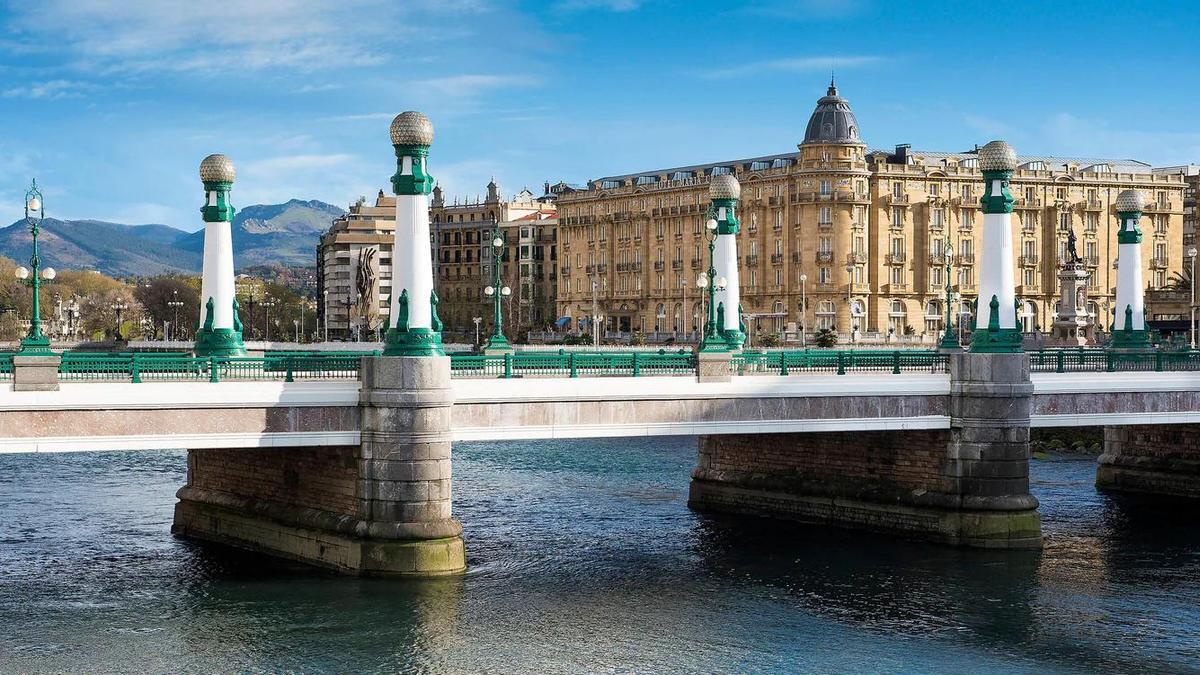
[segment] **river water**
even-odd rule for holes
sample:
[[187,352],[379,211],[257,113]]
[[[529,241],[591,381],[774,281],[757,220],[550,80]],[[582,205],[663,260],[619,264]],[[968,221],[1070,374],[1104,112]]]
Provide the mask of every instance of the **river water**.
[[173,493],[185,480],[185,454],[179,451],[0,456],[0,672],[39,671],[102,672],[296,671],[315,672],[865,672],[1200,672],[1200,535],[1195,512],[1179,505],[1132,502],[1095,493],[1093,459],[1059,457],[1033,463],[1034,492],[1041,499],[1046,548],[1042,553],[970,551],[788,523],[697,515],[686,508],[686,491],[695,453],[694,438],[461,444],[455,446],[455,508],[464,525],[470,570],[463,578],[433,581],[362,580],[170,537]]

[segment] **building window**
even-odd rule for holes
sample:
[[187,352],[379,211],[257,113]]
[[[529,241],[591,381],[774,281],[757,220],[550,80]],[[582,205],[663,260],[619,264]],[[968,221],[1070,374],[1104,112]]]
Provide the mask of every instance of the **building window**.
[[973,226],[973,219],[974,213],[972,210],[962,209],[960,213],[960,217],[961,227],[964,229],[971,229]]
[[903,209],[900,207],[893,207],[892,212],[892,227],[902,227],[904,223],[903,220]]
[[933,227],[938,228],[943,227],[945,216],[944,209],[939,208],[932,211],[932,221]]
[[818,283],[822,285],[827,285],[831,283],[831,267],[821,266],[818,271]]
[[831,211],[831,207],[825,206],[821,206],[819,213],[819,224],[827,225],[832,223]]
[[890,266],[889,278],[890,284],[899,285],[903,283],[903,268],[899,266]]
[[830,195],[832,191],[831,181],[827,180],[820,180],[820,194],[824,196]]

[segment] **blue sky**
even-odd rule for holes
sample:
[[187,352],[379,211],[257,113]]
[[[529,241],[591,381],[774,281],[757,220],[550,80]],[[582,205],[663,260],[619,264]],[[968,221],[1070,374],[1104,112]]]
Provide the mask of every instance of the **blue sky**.
[[906,142],[923,149],[958,150],[1001,136],[1026,153],[1137,158],[1159,165],[1200,162],[1200,60],[1194,47],[1200,2],[900,2],[787,0],[753,3],[659,0],[560,0],[548,2],[491,2],[477,0],[41,0],[0,3],[0,223],[16,220],[28,178],[36,176],[47,194],[48,215],[136,223],[159,222],[190,230],[200,227],[197,164],[206,153],[226,152],[238,165],[235,205],[313,198],[341,205],[385,187],[395,165],[386,131],[392,115],[411,108],[427,112],[437,131],[430,167],[449,195],[476,195],[494,174],[506,193],[560,179],[573,183],[608,174],[794,150],[816,99],[823,94],[832,68],[872,148]]

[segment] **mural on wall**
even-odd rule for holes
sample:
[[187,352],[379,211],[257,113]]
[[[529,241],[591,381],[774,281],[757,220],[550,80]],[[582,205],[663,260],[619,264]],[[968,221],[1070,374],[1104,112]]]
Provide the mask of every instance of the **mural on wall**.
[[378,271],[377,248],[368,247],[360,249],[355,270],[355,301],[353,311],[353,330],[360,336],[364,338],[382,328],[378,308]]

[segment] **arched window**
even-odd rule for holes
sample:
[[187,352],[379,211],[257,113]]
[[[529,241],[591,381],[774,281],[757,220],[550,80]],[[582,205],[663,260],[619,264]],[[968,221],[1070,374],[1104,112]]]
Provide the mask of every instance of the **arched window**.
[[899,299],[893,299],[890,304],[890,313],[894,315],[905,315],[905,310],[903,301]]
[[677,332],[683,332],[683,318],[682,313],[683,311],[681,303],[675,303],[673,314],[673,330]]
[[1020,319],[1022,331],[1027,333],[1036,331],[1038,328],[1036,315],[1037,315],[1036,305],[1031,301],[1022,301],[1021,306]]
[[940,301],[935,299],[927,302],[926,305],[926,316],[936,317],[940,317],[942,312],[941,311]]
[[865,315],[865,310],[862,301],[856,299],[851,302],[850,307],[850,311],[852,316],[856,317],[860,317]]
[[778,316],[773,317],[774,332],[778,334],[783,332],[784,323],[786,318],[785,311],[785,304],[781,301],[776,301],[772,306],[772,312]]

